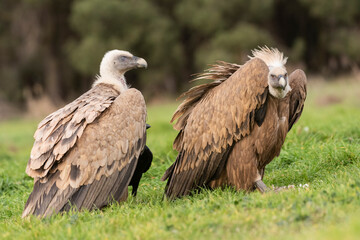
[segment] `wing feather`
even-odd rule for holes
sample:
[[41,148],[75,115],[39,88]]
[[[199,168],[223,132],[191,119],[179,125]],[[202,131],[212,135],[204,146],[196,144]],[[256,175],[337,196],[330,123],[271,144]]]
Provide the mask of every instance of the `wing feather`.
[[181,129],[186,125],[187,119],[192,111],[195,105],[206,96],[207,93],[213,88],[219,85],[231,76],[235,72],[241,67],[241,65],[219,61],[209,69],[205,70],[205,72],[200,74],[195,74],[196,78],[191,81],[197,81],[205,79],[208,80],[212,80],[212,82],[196,86],[192,88],[188,91],[182,94],[179,98],[186,97],[182,104],[178,107],[171,120],[171,123],[177,119],[177,121],[174,127],[177,131]]
[[289,108],[289,131],[296,122],[297,122],[301,115],[304,107],[304,103],[307,95],[307,87],[306,89],[307,80],[306,76],[303,70],[297,69],[289,76],[289,82],[292,89],[290,93]]
[[[144,99],[140,92],[134,89],[129,89],[116,98],[112,105],[84,129],[82,135],[78,138],[76,142],[57,163],[52,165],[52,170],[34,182],[38,189],[34,189],[26,205],[23,215],[23,217],[29,214],[40,213],[36,215],[47,216],[60,211],[65,211],[69,210],[71,205],[75,205],[79,209],[84,208],[91,209],[95,207],[100,208],[114,200],[118,201],[125,193],[135,170],[139,157],[145,146],[146,136],[146,109]],[[44,201],[47,205],[42,204]],[[51,194],[47,194],[50,190]]]
[[[255,58],[236,70],[230,77],[200,96],[202,97],[197,102],[183,110],[181,104],[175,113],[172,121],[178,118],[181,124],[175,124],[175,129],[179,128],[180,132],[174,142],[174,148],[178,150],[179,154],[175,163],[171,166],[171,170],[166,172],[163,178],[169,177],[167,184],[166,195],[171,199],[187,194],[197,186],[201,186],[208,183],[219,171],[219,166],[223,166],[226,159],[234,142],[238,141],[249,134],[254,126],[255,122],[255,113],[265,102],[267,97],[268,75],[268,68],[262,60]],[[185,100],[183,104],[188,102]]]
[[45,176],[54,164],[55,162],[60,160],[75,144],[82,134],[87,125],[91,123],[105,110],[110,106],[119,94],[117,91],[110,86],[105,84],[99,84],[75,100],[71,103],[51,114],[42,121],[40,123],[34,135],[35,140],[34,145],[31,151],[31,155],[26,170],[27,174],[34,178],[41,178]]

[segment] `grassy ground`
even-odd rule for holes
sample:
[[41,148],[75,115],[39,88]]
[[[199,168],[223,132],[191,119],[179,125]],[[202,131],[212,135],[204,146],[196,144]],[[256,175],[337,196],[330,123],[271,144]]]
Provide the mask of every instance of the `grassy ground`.
[[[30,238],[43,239],[55,238],[94,239],[126,238],[131,239],[295,239],[357,239],[360,235],[360,149],[360,84],[353,81],[325,85],[323,83],[309,84],[309,95],[302,118],[289,134],[283,147],[281,155],[268,166],[264,180],[266,184],[278,186],[294,184],[297,188],[277,193],[270,193],[263,195],[256,193],[246,194],[229,189],[203,192],[197,195],[170,202],[161,200],[164,184],[159,180],[165,170],[174,160],[176,155],[171,146],[176,133],[168,122],[177,104],[171,104],[149,107],[148,121],[152,126],[148,134],[148,144],[154,154],[153,165],[143,178],[136,198],[130,197],[127,202],[113,205],[103,211],[72,213],[41,220],[36,218],[24,220],[20,217],[25,202],[32,189],[32,181],[24,172],[32,143],[32,135],[36,127],[37,121],[17,120],[0,123],[0,239],[26,239]],[[308,187],[298,187],[307,183]]]

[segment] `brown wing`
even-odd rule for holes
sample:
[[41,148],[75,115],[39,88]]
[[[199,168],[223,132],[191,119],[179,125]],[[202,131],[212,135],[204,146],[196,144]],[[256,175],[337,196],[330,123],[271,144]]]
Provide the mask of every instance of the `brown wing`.
[[296,122],[297,122],[301,115],[304,107],[304,103],[307,95],[307,87],[306,89],[307,79],[305,74],[303,70],[297,69],[299,70],[296,70],[290,75],[289,80],[290,85],[292,89],[290,93],[289,108],[289,131]]
[[254,127],[256,111],[262,107],[266,100],[267,95],[268,77],[268,68],[262,60],[258,59],[252,59],[234,73],[225,81],[216,87],[209,90],[192,108],[186,120],[182,124],[179,134],[174,142],[174,148],[178,150],[179,154],[176,161],[167,171],[163,177],[163,179],[169,178],[165,192],[168,197],[172,199],[187,194],[193,189],[208,183],[214,176],[220,173],[233,144],[249,134]]
[[53,166],[46,176],[35,181],[34,189],[27,202],[23,213],[23,217],[30,214],[43,216],[47,216],[60,211],[66,211],[70,209],[70,206],[75,206],[79,209],[85,208],[87,209],[100,208],[106,205],[113,200],[118,201],[127,194],[127,188],[136,167],[139,156],[144,148],[146,140],[146,111],[145,102],[140,92],[134,89],[129,89],[116,98],[112,105],[105,111],[92,123],[87,126],[74,146],[62,157],[60,161]]
[[60,161],[65,154],[74,146],[77,140],[81,137],[86,126],[91,123],[105,110],[110,106],[119,94],[120,93],[107,84],[99,84],[69,104],[48,116],[42,121],[39,123],[38,128],[34,135],[35,141],[31,153],[26,170],[27,174],[35,179],[44,177],[50,170],[56,162]]
[[192,82],[206,79],[207,80],[211,80],[211,82],[199,85],[192,88],[188,91],[182,94],[179,98],[186,97],[184,101],[177,109],[172,117],[171,122],[172,122],[176,119],[178,119],[174,127],[177,130],[181,130],[184,126],[190,113],[191,113],[195,105],[213,88],[219,85],[231,76],[235,72],[242,66],[234,63],[229,63],[222,61],[217,61],[210,69],[206,69],[204,73],[196,74],[196,78]]

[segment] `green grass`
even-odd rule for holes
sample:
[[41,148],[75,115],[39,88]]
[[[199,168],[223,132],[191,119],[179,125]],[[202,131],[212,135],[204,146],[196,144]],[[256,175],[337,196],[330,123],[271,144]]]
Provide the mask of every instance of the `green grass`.
[[[360,235],[360,160],[360,98],[358,94],[359,84],[355,82],[347,82],[342,84],[336,83],[330,85],[314,84],[309,85],[309,95],[302,118],[288,135],[281,154],[267,168],[264,181],[269,185],[280,186],[294,184],[297,188],[276,193],[268,193],[263,195],[257,192],[246,194],[229,189],[210,191],[202,191],[200,194],[170,202],[161,200],[165,183],[159,180],[166,168],[175,160],[176,152],[172,150],[172,141],[177,134],[168,122],[178,103],[173,104],[150,106],[148,110],[148,122],[152,127],[148,133],[148,144],[155,155],[151,169],[143,176],[137,198],[130,197],[126,203],[114,204],[102,211],[73,213],[55,216],[47,219],[32,218],[24,220],[20,218],[25,201],[32,189],[32,181],[24,172],[33,141],[31,136],[36,128],[37,121],[17,120],[0,123],[0,239],[68,239],[218,239],[357,239]],[[340,103],[324,106],[317,105],[318,99],[329,94],[338,96],[344,100]],[[298,188],[299,184],[308,184],[309,188]]]

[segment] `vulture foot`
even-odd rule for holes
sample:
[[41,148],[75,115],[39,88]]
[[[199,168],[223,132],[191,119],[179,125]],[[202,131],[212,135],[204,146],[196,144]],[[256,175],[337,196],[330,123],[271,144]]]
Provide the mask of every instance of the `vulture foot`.
[[276,193],[278,193],[282,191],[287,189],[287,187],[285,186],[281,186],[283,187],[277,187],[272,190]]
[[289,185],[287,186],[275,187],[273,186],[272,188],[274,192],[278,193],[278,192],[290,189],[294,189],[295,187],[295,185]]
[[255,185],[258,190],[262,193],[264,193],[270,191],[270,189],[266,186],[262,180],[259,180],[255,182]]

